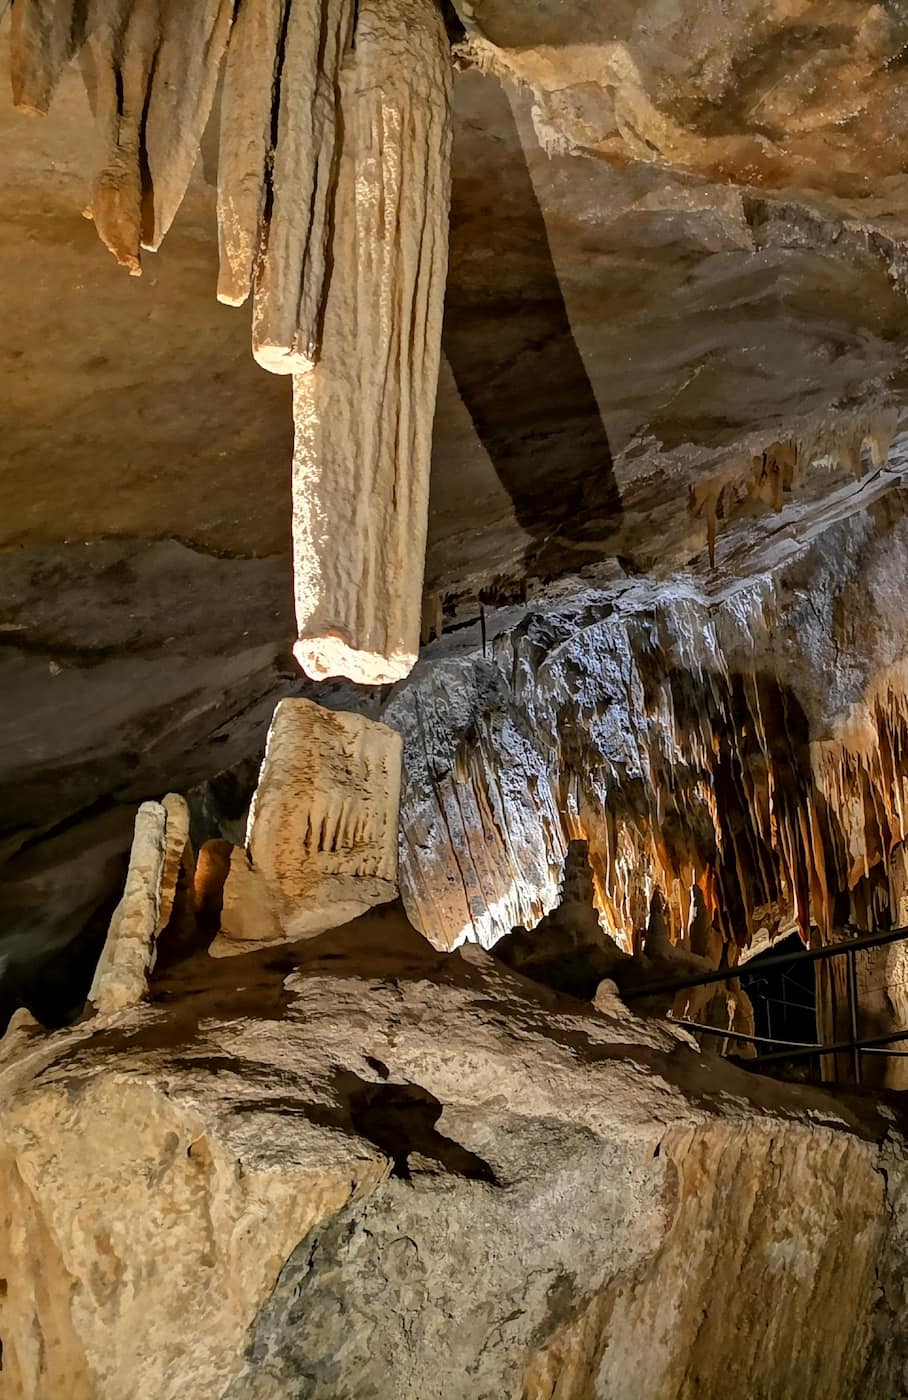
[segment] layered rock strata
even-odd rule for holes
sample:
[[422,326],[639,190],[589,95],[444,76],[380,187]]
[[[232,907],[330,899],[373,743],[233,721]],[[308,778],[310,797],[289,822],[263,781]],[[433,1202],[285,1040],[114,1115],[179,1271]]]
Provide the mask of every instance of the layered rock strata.
[[161,1001],[46,1037],[28,1033],[0,1074],[0,1237],[7,1281],[0,1302],[5,1394],[30,1400],[131,1400],[132,1396],[352,1400],[371,1394],[413,1400],[533,1400],[601,1396],[632,1400],[807,1394],[819,1400],[902,1396],[906,1205],[905,1146],[890,1112],[760,1080],[700,1056],[683,1034],[621,1014],[601,1015],[516,977],[475,948],[441,958],[392,917],[373,917],[302,950],[302,966],[284,978],[271,954],[246,959],[242,988],[212,972],[161,987]]
[[[345,922],[397,895],[397,838],[402,742],[394,730],[358,715],[332,712],[306,700],[284,700],[277,707],[269,730],[264,761],[251,808],[245,849],[233,847],[223,889],[218,936],[210,951],[221,956],[249,951],[250,947],[308,937]],[[196,905],[204,904],[205,892],[200,889]]]
[[533,88],[537,129],[551,148],[586,152],[613,163],[653,161],[718,180],[789,195],[793,190],[822,209],[838,208],[881,225],[904,226],[906,75],[900,57],[908,40],[908,19],[901,8],[861,0],[843,5],[839,0],[764,5],[761,0],[736,0],[720,9],[685,0],[668,9],[651,0],[605,8],[580,0],[541,0],[529,10],[511,0],[453,0],[469,39],[467,50],[478,62]]

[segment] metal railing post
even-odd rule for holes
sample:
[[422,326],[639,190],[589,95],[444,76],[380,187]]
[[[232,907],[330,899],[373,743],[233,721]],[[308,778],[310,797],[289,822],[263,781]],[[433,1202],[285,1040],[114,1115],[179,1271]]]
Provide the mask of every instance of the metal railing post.
[[853,947],[849,947],[846,954],[848,998],[851,1030],[853,1070],[855,1084],[860,1085],[862,1081],[862,1073],[861,1052],[858,1043],[859,1038],[858,1027],[858,993],[856,959],[856,954]]

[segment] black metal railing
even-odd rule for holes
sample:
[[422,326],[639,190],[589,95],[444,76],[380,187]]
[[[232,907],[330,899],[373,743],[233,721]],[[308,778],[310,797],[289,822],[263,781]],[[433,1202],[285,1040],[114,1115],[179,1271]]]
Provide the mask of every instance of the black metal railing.
[[673,1022],[699,1034],[719,1037],[731,1042],[736,1041],[781,1048],[759,1055],[749,1064],[765,1064],[846,1053],[850,1053],[855,1084],[862,1083],[862,1054],[884,1054],[896,1057],[908,1057],[908,1051],[896,1051],[885,1048],[908,1039],[908,1028],[880,1036],[860,1038],[858,1020],[857,953],[908,939],[908,927],[901,927],[884,933],[864,934],[838,942],[769,957],[763,957],[757,962],[719,969],[711,973],[622,990],[622,997],[626,1002],[664,995],[717,983],[739,980],[743,985],[797,963],[817,962],[836,957],[846,957],[846,987],[849,1021],[851,1033],[849,1038],[828,1043],[784,1040],[778,1037],[746,1034],[730,1028],[726,1029],[704,1025],[681,1018],[673,1018]]

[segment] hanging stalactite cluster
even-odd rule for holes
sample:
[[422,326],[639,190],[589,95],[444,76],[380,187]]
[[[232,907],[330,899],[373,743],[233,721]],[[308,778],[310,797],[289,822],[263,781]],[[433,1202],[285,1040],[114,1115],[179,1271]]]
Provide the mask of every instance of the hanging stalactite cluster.
[[776,512],[782,511],[785,493],[790,491],[801,475],[815,462],[827,461],[834,467],[843,467],[859,479],[863,476],[862,449],[868,447],[874,469],[885,466],[897,426],[898,410],[892,405],[881,405],[877,410],[866,414],[842,416],[834,426],[816,426],[801,439],[772,442],[757,454],[735,458],[719,471],[703,477],[689,490],[688,511],[691,517],[705,520],[710,565],[715,565],[717,540],[721,521],[728,521],[749,501],[771,506]]
[[266,370],[295,376],[294,550],[299,662],[315,678],[339,673],[364,683],[381,683],[406,676],[418,656],[430,457],[447,261],[451,126],[451,64],[445,23],[434,0],[86,0],[12,0],[12,80],[14,100],[22,110],[45,113],[66,64],[78,53],[103,149],[88,210],[104,243],[129,272],[140,275],[142,250],[159,248],[187,189],[224,62],[218,167],[219,299],[239,306],[251,296],[253,354]]
[[899,917],[908,806],[904,757],[908,750],[908,674],[902,661],[878,664],[850,708],[831,709],[829,660],[853,676],[839,654],[860,625],[862,656],[870,660],[874,610],[887,604],[848,582],[848,555],[864,548],[867,524],[857,516],[838,527],[844,542],[817,545],[816,588],[825,608],[776,579],[712,604],[696,594],[631,585],[620,604],[601,599],[545,616],[535,613],[496,640],[493,659],[446,663],[388,711],[407,738],[400,884],[410,916],[426,933],[450,945],[469,937],[490,945],[516,925],[531,927],[554,905],[566,845],[574,838],[588,842],[600,918],[607,931],[628,951],[641,947],[654,896],[664,897],[670,940],[712,957],[750,945],[762,929],[771,936],[795,928],[804,941],[829,939],[843,925],[883,926]]

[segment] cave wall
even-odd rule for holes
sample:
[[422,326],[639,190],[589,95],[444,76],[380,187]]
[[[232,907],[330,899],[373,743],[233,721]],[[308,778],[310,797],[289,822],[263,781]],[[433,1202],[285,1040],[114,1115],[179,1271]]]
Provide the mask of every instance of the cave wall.
[[904,836],[904,640],[899,598],[908,545],[902,486],[883,487],[866,507],[843,499],[839,520],[792,549],[788,560],[761,580],[708,594],[683,581],[661,589],[641,580],[542,612],[533,608],[494,639],[490,654],[429,664],[384,712],[406,737],[401,834],[401,888],[410,918],[441,948],[474,938],[487,946],[519,924],[531,927],[553,904],[568,839],[588,839],[604,926],[629,948],[644,926],[654,888],[667,897],[676,941],[687,934],[694,886],[699,886],[714,925],[726,940],[745,948],[758,930],[796,927],[807,942],[813,926],[823,940],[849,919],[864,928],[897,918],[899,902],[885,863]]

